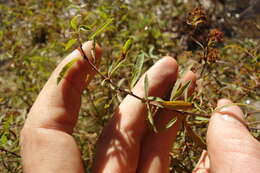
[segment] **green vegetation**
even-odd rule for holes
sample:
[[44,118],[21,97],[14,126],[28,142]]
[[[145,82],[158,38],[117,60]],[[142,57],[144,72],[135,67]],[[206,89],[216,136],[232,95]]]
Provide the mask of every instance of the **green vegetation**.
[[[81,41],[93,39],[100,44],[104,51],[100,66],[100,71],[103,75],[111,77],[118,88],[132,88],[140,76],[144,72],[155,62],[167,54],[174,57],[180,65],[181,75],[190,69],[200,75],[198,82],[198,88],[192,97],[187,97],[187,89],[189,82],[182,87],[178,81],[173,89],[170,100],[175,102],[166,102],[157,98],[146,97],[148,110],[150,110],[150,100],[156,101],[161,106],[184,112],[191,101],[194,107],[188,113],[183,113],[186,117],[171,154],[172,160],[172,172],[191,172],[205,146],[205,135],[208,122],[208,117],[214,110],[217,100],[224,97],[229,98],[241,105],[250,104],[242,107],[247,114],[248,125],[255,137],[260,138],[259,126],[260,92],[260,54],[259,39],[253,36],[259,35],[259,23],[253,19],[244,22],[244,26],[233,17],[228,17],[221,8],[214,8],[205,11],[198,7],[198,2],[193,1],[188,3],[178,0],[174,1],[162,0],[132,0],[126,1],[116,0],[112,1],[104,0],[75,1],[67,0],[50,0],[12,0],[4,2],[0,2],[0,120],[0,172],[22,172],[19,150],[19,133],[28,112],[36,97],[58,62],[70,52],[79,46]],[[109,87],[103,87],[107,84],[102,77],[97,75],[84,93],[82,106],[78,123],[74,135],[81,149],[86,170],[89,170],[93,162],[95,143],[103,127],[125,95],[125,92],[114,91]],[[66,74],[73,62],[69,63],[64,69],[57,82]],[[153,111],[149,111],[149,122],[153,125]],[[167,124],[167,129],[176,122],[176,118]],[[235,9],[234,4],[230,3],[226,8]],[[145,78],[145,86],[149,88],[149,79]],[[183,95],[186,101],[175,101]]]

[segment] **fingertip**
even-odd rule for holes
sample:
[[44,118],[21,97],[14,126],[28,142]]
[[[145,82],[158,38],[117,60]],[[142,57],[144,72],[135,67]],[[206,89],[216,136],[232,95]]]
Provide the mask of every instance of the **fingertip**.
[[217,172],[227,172],[227,170],[234,169],[234,172],[237,172],[236,166],[231,166],[240,163],[245,163],[243,160],[245,155],[253,155],[252,149],[254,148],[255,140],[251,135],[246,126],[243,116],[243,112],[238,106],[228,99],[219,99],[217,106],[218,111],[214,113],[210,120],[209,125],[207,132],[207,145],[209,154],[211,161],[211,169],[213,169]]
[[[94,45],[93,42],[94,41],[87,41],[83,43],[82,46],[83,51],[87,54],[89,54],[89,55],[92,59],[92,55],[88,53],[88,52],[92,50]],[[100,45],[96,43],[95,46],[95,52],[96,58],[100,58],[102,54],[102,50],[100,46],[98,46]]]
[[220,107],[228,104],[232,104],[232,101],[228,100],[230,99],[223,98],[221,99],[219,99],[217,103],[217,106]]
[[237,120],[244,124],[244,116],[243,112],[240,108],[240,107],[234,104],[231,100],[224,98],[223,98],[219,100],[217,104],[217,109],[221,109],[217,112],[225,116],[229,116],[229,117]]

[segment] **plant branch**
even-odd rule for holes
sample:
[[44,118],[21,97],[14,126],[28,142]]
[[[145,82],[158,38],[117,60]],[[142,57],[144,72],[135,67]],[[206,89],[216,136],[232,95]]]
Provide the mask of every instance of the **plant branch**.
[[11,154],[19,158],[21,157],[21,156],[13,152],[7,150],[3,148],[0,148],[0,151]]
[[78,39],[79,45],[80,45],[78,49],[82,55],[84,59],[88,62],[93,70],[103,78],[103,80],[107,81],[110,84],[114,87],[114,89],[119,91],[128,95],[130,95],[142,101],[143,102],[147,102],[147,100],[136,95],[131,91],[128,91],[123,89],[119,87],[113,82],[111,78],[106,76],[102,74],[92,62],[87,56],[83,50],[81,41],[79,40],[81,39]]

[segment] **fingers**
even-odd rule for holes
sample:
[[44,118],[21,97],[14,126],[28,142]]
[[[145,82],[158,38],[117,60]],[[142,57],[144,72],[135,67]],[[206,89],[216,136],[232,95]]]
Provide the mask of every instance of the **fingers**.
[[[80,59],[76,62],[61,81],[57,85],[57,79],[60,72],[65,65],[73,59],[80,57],[81,56],[80,51],[76,50],[60,63],[51,76],[39,95],[32,108],[21,132],[21,149],[23,168],[25,173],[31,173],[36,172],[41,173],[64,172],[72,172],[83,173],[83,165],[81,159],[80,152],[77,147],[76,143],[71,135],[74,126],[76,122],[80,105],[80,99],[82,91],[86,84],[86,76],[88,75],[93,77],[94,73],[87,61]],[[91,57],[92,42],[87,42],[83,47],[84,51],[89,58]],[[98,59],[102,53],[100,49],[97,45],[96,52]]]
[[[127,96],[120,105],[112,120],[110,121],[104,129],[97,146],[97,150],[96,159],[94,167],[94,172],[135,172],[137,166],[140,143],[141,138],[142,138],[146,128],[146,108],[144,104],[139,100],[131,96]],[[178,67],[176,62],[173,58],[169,57],[165,57],[159,61],[152,67],[148,71],[147,73],[149,81],[149,95],[161,97],[165,95],[169,90],[175,81],[177,77],[177,71]],[[144,88],[144,76],[136,85],[133,90],[134,93],[140,97],[145,97]]]
[[[217,113],[213,114],[210,120],[207,135],[207,139],[208,151],[210,160],[210,164],[212,172],[260,172],[260,145],[258,141],[252,137],[244,124],[243,113],[238,106],[228,106],[223,108]],[[222,107],[226,105],[233,103],[227,99],[223,99],[218,101],[218,107]]]
[[[177,133],[181,124],[181,119],[183,119],[182,115],[178,115],[176,112],[163,109],[163,110],[159,111],[155,118],[155,123],[159,132],[157,133],[151,130],[148,130],[143,139],[141,145],[141,150],[138,168],[138,172],[142,173],[146,173],[168,172],[169,170],[169,153],[172,149],[172,145],[176,139]],[[191,84],[189,88],[189,92],[191,95],[195,88],[196,84],[196,76],[193,72],[189,71],[182,80],[182,83],[186,83],[191,80]],[[174,118],[174,116],[177,116],[177,120],[171,128],[167,129],[166,130],[166,126],[170,120]]]
[[[27,120],[25,125],[28,126],[43,127],[56,129],[67,132],[67,133],[71,133],[76,122],[80,106],[81,95],[83,90],[86,86],[89,81],[85,81],[88,75],[88,79],[93,78],[94,72],[88,62],[82,58],[80,52],[77,50],[75,50],[66,58],[62,61],[54,71],[42,90],[30,111],[29,116]],[[57,79],[63,67],[67,64],[72,60],[78,58],[79,58],[58,85],[57,83]],[[86,55],[91,59],[92,42],[88,42],[83,45],[83,49]],[[97,60],[101,55],[101,49],[96,45],[96,54]]]

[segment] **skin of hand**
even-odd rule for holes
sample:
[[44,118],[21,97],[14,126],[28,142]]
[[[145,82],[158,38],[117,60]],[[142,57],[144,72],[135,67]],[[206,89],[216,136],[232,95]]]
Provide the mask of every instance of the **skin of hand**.
[[[62,61],[54,71],[37,98],[29,113],[26,121],[21,133],[21,150],[23,169],[25,173],[55,173],[59,172],[68,173],[83,173],[84,170],[80,152],[75,141],[71,135],[76,124],[81,102],[81,96],[84,89],[91,80],[86,81],[87,75],[93,78],[94,72],[86,61],[82,59],[78,60],[70,70],[63,80],[57,85],[57,77],[62,68],[70,61],[81,56],[79,51],[75,50]],[[123,173],[132,173],[136,172],[145,173],[160,173],[169,172],[169,153],[174,142],[183,117],[174,111],[160,110],[155,116],[155,124],[159,132],[155,133],[147,127],[146,118],[146,109],[144,104],[139,100],[131,96],[126,97],[115,112],[113,117],[104,128],[101,136],[98,141],[95,162],[93,166],[93,172],[98,173],[104,172]],[[230,106],[222,109],[211,116],[207,136],[207,141],[208,151],[203,152],[201,158],[193,172],[226,172],[260,172],[260,145],[258,141],[252,137],[247,129],[243,124],[243,114],[239,107],[235,106]],[[149,69],[146,73],[149,80],[149,96],[166,97],[177,79],[178,75],[178,66],[175,60],[170,57],[164,57]],[[188,92],[191,94],[196,86],[196,75],[190,71],[182,77],[182,82],[192,81]],[[143,81],[145,77],[142,77],[132,91],[140,97],[144,97]],[[92,42],[83,43],[83,49],[87,56],[91,58]],[[165,125],[175,116],[177,116],[178,121],[169,129],[165,129]],[[223,99],[218,102],[219,107],[231,103],[229,100]],[[101,49],[97,44],[96,49],[96,58],[101,58]]]

